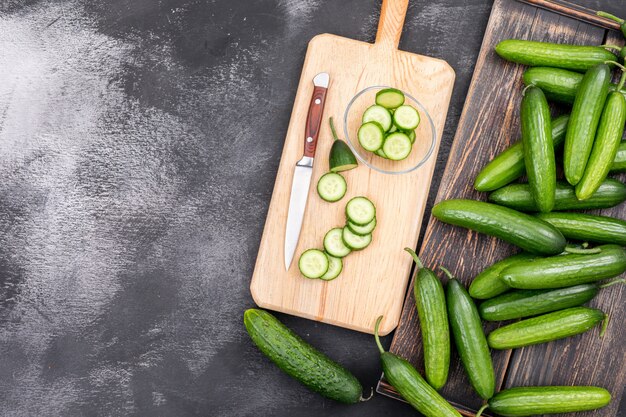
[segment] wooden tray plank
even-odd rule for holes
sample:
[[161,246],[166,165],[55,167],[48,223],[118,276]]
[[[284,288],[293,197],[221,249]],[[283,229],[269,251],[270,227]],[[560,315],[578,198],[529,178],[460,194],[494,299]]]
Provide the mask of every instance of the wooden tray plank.
[[[512,0],[496,0],[494,4],[466,102],[436,201],[454,198],[486,199],[486,194],[474,192],[472,182],[479,170],[494,156],[519,138],[519,106],[523,84],[521,78],[524,67],[501,60],[492,50],[501,39],[516,38],[585,44],[601,44],[606,30],[561,15]],[[449,226],[432,219],[428,223],[420,255],[429,268],[444,265],[451,269],[464,283],[469,284],[475,275],[487,266],[513,253],[515,249],[510,245],[492,238],[459,228]],[[418,321],[412,292],[408,292],[400,323],[390,349],[409,360],[421,370],[423,361]],[[466,409],[477,409],[482,402],[471,389],[464,372],[456,357],[453,357],[449,382],[442,392],[450,401],[461,405]],[[492,352],[499,384],[503,384],[510,358],[511,351]],[[393,394],[389,387],[383,384],[378,388],[381,393]],[[485,326],[488,332],[494,328],[493,324]]]

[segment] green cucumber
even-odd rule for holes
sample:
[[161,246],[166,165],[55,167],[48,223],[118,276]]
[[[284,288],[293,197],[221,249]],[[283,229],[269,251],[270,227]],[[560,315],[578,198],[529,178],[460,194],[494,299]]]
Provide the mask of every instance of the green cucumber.
[[414,290],[414,296],[420,324],[424,354],[424,366],[426,379],[433,388],[438,391],[444,386],[447,380],[449,371],[451,346],[445,294],[442,283],[432,270],[425,268],[413,250],[404,248],[414,259],[418,268],[415,279]]
[[626,247],[626,221],[610,217],[579,213],[563,212],[553,212],[551,213],[539,214],[538,217],[556,227],[566,238],[576,240],[601,243],[611,243]]
[[358,140],[360,145],[367,151],[374,152],[381,148],[385,139],[383,129],[380,124],[374,121],[370,121],[361,125],[357,133]]
[[376,104],[384,107],[388,109],[395,109],[403,105],[405,101],[405,97],[402,91],[398,90],[394,88],[386,88],[377,92],[375,100]]
[[487,339],[490,347],[499,350],[511,349],[544,343],[569,337],[583,333],[594,327],[606,318],[605,313],[599,310],[585,307],[574,307],[553,312],[536,317],[527,319],[501,327],[491,332]]
[[[611,92],[606,100],[590,156],[585,169],[583,176],[575,188],[577,199],[582,200],[589,199],[607,176],[617,153],[624,131],[626,123],[626,99],[622,94],[615,92]],[[623,81],[619,84],[623,87]]]
[[480,317],[477,309],[472,299],[462,284],[456,279],[450,279],[447,286],[447,303],[449,320],[457,351],[468,376],[472,386],[481,398],[488,399],[492,397],[495,391],[495,375],[491,356],[486,337],[483,331]]
[[376,343],[380,352],[380,357],[385,378],[411,406],[426,417],[461,417],[461,414],[453,407],[432,387],[428,384],[414,367],[406,360],[389,352],[385,352],[378,335],[378,331],[382,316],[376,321],[375,330],[375,337]]
[[584,46],[552,43],[523,40],[510,39],[502,41],[496,45],[495,50],[498,55],[506,60],[530,66],[539,66],[560,68],[583,72],[599,64],[602,64],[607,61],[614,61],[616,58],[614,54],[599,46]]
[[326,281],[332,280],[338,277],[341,272],[343,268],[343,262],[341,258],[331,256],[327,252],[327,256],[329,261],[329,267],[327,271],[324,275],[319,278]]
[[370,200],[361,196],[352,198],[347,204],[345,210],[347,219],[357,225],[365,226],[375,219],[376,215],[376,210],[374,204]]
[[[574,187],[564,182],[557,182],[556,189],[554,210],[559,211],[565,210],[596,209],[613,207],[621,203],[626,200],[626,185],[614,179],[607,178],[593,195],[587,200],[581,201],[576,198]],[[489,195],[489,201],[494,203],[521,211],[535,212],[538,211],[537,207],[534,201],[528,184],[511,184],[495,191]]]
[[411,142],[411,144],[415,144],[416,134],[415,130],[409,130],[411,131],[407,132],[406,133],[409,138]]
[[378,105],[373,105],[366,109],[362,117],[362,123],[375,122],[379,124],[385,132],[391,128],[392,124],[392,116],[388,109],[382,106]]
[[381,148],[374,152],[377,156],[378,156],[385,159],[389,159],[385,153],[384,152],[382,148]]
[[412,148],[412,143],[409,138],[405,133],[395,132],[390,134],[386,137],[382,146],[383,153],[387,156],[388,159],[396,161],[402,160],[407,158],[411,152]]
[[[573,104],[578,89],[583,78],[582,74],[575,72],[556,68],[544,67],[533,67],[526,70],[523,76],[525,85],[534,85],[542,89],[548,100],[568,104]],[[614,84],[609,84],[609,91],[616,91],[618,87]],[[626,90],[620,89],[620,93],[626,96]]]
[[335,129],[332,117],[329,117],[329,122],[333,138],[333,143],[329,155],[329,172],[340,172],[350,170],[355,168],[359,165],[355,156],[347,143],[340,139],[339,139]]
[[626,271],[626,251],[618,245],[602,245],[599,252],[593,253],[574,253],[563,256],[557,256],[519,262],[509,266],[501,272],[500,277],[510,287],[520,289],[539,289],[562,288],[587,283],[595,282],[604,279],[615,277]]
[[420,122],[420,114],[416,109],[409,105],[403,105],[394,110],[393,116],[393,123],[401,130],[405,131],[409,131],[413,130],[417,128]]
[[354,233],[358,235],[364,236],[372,233],[375,228],[377,224],[376,218],[366,225],[358,225],[348,220],[345,225]]
[[[522,176],[526,171],[524,157],[524,150],[523,143],[519,140],[497,156],[482,169],[475,179],[474,186],[477,191],[493,191],[506,185]],[[569,115],[563,115],[552,120],[552,134],[553,148],[558,149],[563,143],[569,119]],[[626,149],[624,155],[624,169],[626,169]]]
[[299,269],[303,276],[307,278],[314,279],[320,278],[329,270],[329,261],[327,256],[324,252],[317,249],[309,249],[301,254],[298,264]]
[[501,321],[529,317],[563,309],[582,305],[596,296],[600,287],[594,284],[582,284],[576,286],[559,289],[543,290],[520,290],[509,292],[483,302],[479,307],[479,313],[484,320],[491,321]]
[[342,239],[345,245],[352,250],[361,250],[367,247],[371,243],[372,239],[372,234],[364,235],[359,235],[352,232],[348,227],[344,227],[342,231]]
[[500,279],[500,272],[509,266],[520,261],[535,259],[536,255],[522,252],[524,253],[515,254],[495,263],[478,274],[471,283],[469,289],[469,294],[476,299],[489,299],[507,291],[511,288]]
[[320,177],[317,184],[317,191],[319,195],[324,201],[331,202],[335,202],[341,200],[344,196],[347,190],[347,184],[344,178],[339,173],[328,172]]
[[528,252],[537,254],[554,255],[560,253],[564,250],[566,243],[565,239],[561,233],[551,225],[527,214],[521,213],[511,209],[484,202],[458,199],[460,200],[448,200],[436,204],[432,210],[432,214],[441,221],[473,230],[500,238],[521,248]]
[[576,185],[582,177],[591,152],[593,143],[598,125],[608,93],[609,84],[611,79],[611,70],[607,64],[600,64],[593,67],[586,72],[578,89],[572,109],[565,139],[563,160],[565,177],[571,185]]
[[525,91],[521,106],[521,126],[525,165],[531,192],[540,212],[550,212],[554,206],[556,182],[556,168],[549,106],[544,94],[538,87],[528,86]]
[[[490,410],[504,417],[528,417],[537,415],[567,413],[595,410],[607,406],[611,400],[611,394],[604,388],[589,386],[537,386],[533,387],[518,387],[502,390],[489,400],[488,405]],[[476,417],[481,417],[479,413]]]
[[354,404],[362,400],[362,387],[358,380],[348,371],[325,355],[311,346],[269,313],[258,309],[248,309],[244,314],[244,325],[254,344],[273,362],[284,372],[300,382],[308,388],[326,397],[342,403]]
[[612,173],[626,172],[626,141],[622,141],[619,145],[615,158],[611,166],[610,171]]
[[340,228],[334,228],[327,232],[323,239],[323,243],[325,251],[332,256],[339,258],[342,258],[350,254],[351,250],[343,241],[343,228],[339,227]]

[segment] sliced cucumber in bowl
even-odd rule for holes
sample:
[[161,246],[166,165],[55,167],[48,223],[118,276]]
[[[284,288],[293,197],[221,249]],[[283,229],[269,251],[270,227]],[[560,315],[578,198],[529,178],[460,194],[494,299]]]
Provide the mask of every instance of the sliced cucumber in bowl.
[[408,135],[398,132],[396,132],[389,135],[385,140],[382,149],[385,154],[390,159],[396,161],[406,159],[411,152],[412,148],[412,143]]
[[358,140],[360,145],[367,151],[374,152],[381,148],[383,144],[384,140],[384,133],[383,129],[380,124],[374,121],[373,121],[362,124],[357,133]]
[[407,131],[413,130],[417,128],[420,122],[420,117],[419,113],[416,109],[411,106],[407,105],[402,105],[395,110],[393,116],[393,122],[398,128],[402,130]]
[[405,96],[400,90],[393,88],[386,88],[379,91],[376,95],[376,104],[384,107],[388,109],[395,109],[399,107],[404,104],[405,100]]
[[379,105],[373,105],[366,109],[363,115],[362,120],[363,124],[370,122],[376,122],[382,127],[383,131],[387,131],[391,128],[392,124],[392,116],[390,112],[384,107]]

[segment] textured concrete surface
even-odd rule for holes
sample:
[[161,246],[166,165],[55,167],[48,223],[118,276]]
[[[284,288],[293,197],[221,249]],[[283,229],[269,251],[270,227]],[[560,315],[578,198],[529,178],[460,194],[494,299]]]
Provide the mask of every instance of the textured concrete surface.
[[[379,14],[378,1],[286,0],[158,0],[1,0],[0,5],[0,415],[5,416],[285,416],[353,416],[416,415],[407,405],[379,396],[365,404],[348,407],[326,401],[298,386],[272,366],[250,343],[241,323],[242,312],[253,305],[248,288],[307,41],[317,33],[328,32],[372,42]],[[446,59],[457,71],[457,82],[437,168],[442,169],[461,110],[491,5],[489,0],[412,0],[400,48]],[[374,386],[381,371],[372,337],[291,317],[279,316],[297,332],[354,371],[367,387]],[[607,1],[585,2],[618,13],[619,3]]]

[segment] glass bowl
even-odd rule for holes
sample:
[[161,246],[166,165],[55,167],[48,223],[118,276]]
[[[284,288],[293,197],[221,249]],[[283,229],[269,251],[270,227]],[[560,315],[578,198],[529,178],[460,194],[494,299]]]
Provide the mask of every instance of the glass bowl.
[[375,104],[376,92],[389,87],[385,86],[371,86],[357,93],[348,104],[344,114],[344,131],[347,142],[359,160],[370,168],[382,173],[395,175],[411,172],[425,164],[434,152],[437,136],[432,118],[428,112],[420,102],[409,94],[403,91],[405,98],[405,103],[417,109],[420,114],[421,122],[415,130],[416,138],[411,152],[406,159],[399,161],[394,161],[383,158],[362,148],[357,138],[357,132],[362,123],[362,115],[367,108]]

